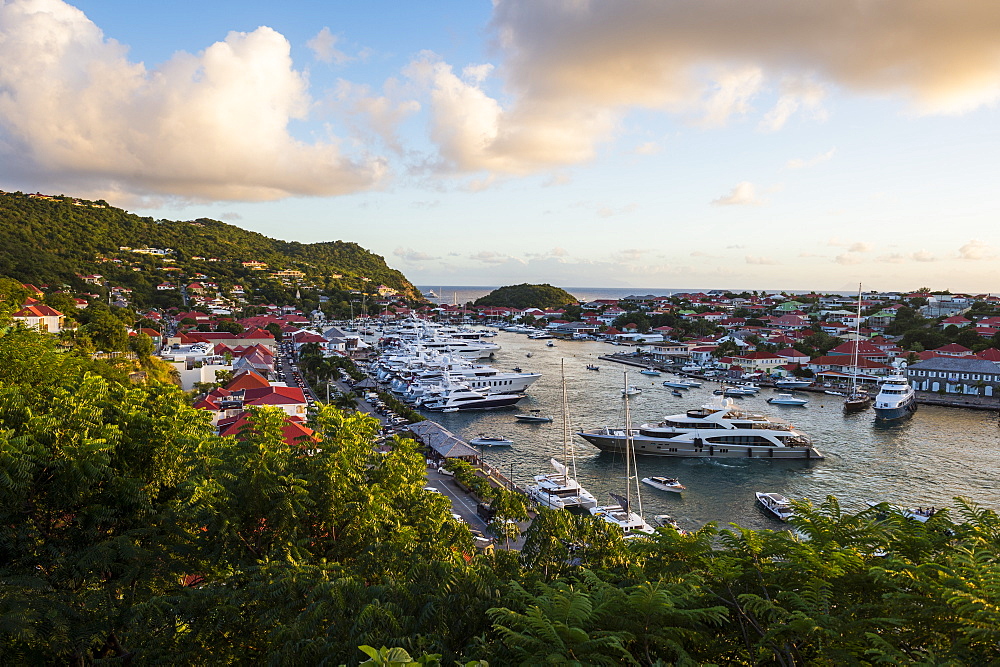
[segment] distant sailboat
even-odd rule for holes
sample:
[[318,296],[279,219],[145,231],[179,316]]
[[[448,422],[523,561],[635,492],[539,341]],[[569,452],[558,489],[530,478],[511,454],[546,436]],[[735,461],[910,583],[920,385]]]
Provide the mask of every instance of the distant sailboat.
[[871,405],[872,399],[870,395],[867,391],[860,388],[857,381],[859,360],[861,309],[861,298],[862,292],[861,285],[859,282],[859,289],[857,305],[855,341],[852,359],[852,376],[851,389],[844,401],[843,408],[845,412],[857,412],[865,410]]

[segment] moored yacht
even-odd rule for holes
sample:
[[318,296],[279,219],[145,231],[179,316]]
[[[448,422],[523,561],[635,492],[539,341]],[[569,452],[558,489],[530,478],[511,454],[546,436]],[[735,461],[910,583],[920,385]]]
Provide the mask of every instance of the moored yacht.
[[808,387],[812,384],[812,380],[805,379],[789,378],[785,378],[775,381],[775,387],[779,389],[798,389]]
[[786,521],[794,515],[794,511],[789,500],[784,496],[780,494],[772,492],[767,493],[761,492],[756,492],[755,495],[757,500],[762,506],[766,510],[781,521]]
[[682,485],[678,479],[660,476],[653,477],[647,477],[640,480],[644,483],[660,490],[679,493],[687,489]]
[[424,404],[424,409],[435,411],[452,411],[453,407],[459,411],[494,409],[510,407],[526,396],[522,394],[492,394],[487,391],[478,391],[467,388],[455,387],[435,400]]
[[874,402],[874,410],[876,419],[881,421],[896,420],[910,417],[917,408],[915,393],[907,378],[902,375],[894,375],[884,378]]
[[579,431],[578,435],[603,451],[623,453],[627,445],[627,440],[631,440],[637,454],[679,457],[822,459],[824,455],[812,446],[811,439],[784,420],[736,409],[731,399],[718,398],[711,403],[685,413],[667,416],[662,422],[643,425],[627,434],[622,428],[603,427]]

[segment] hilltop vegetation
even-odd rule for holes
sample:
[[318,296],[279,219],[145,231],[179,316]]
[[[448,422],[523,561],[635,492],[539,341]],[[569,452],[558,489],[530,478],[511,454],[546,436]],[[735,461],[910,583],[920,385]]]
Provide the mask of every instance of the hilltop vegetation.
[[[222,222],[203,218],[190,221],[157,220],[132,214],[99,201],[94,202],[61,196],[44,198],[17,193],[1,193],[0,198],[0,233],[5,242],[0,245],[0,274],[12,276],[29,283],[55,285],[66,284],[78,290],[82,288],[78,275],[98,274],[113,283],[132,289],[136,303],[143,306],[155,301],[156,285],[170,279],[204,275],[224,287],[236,284],[253,287],[270,279],[270,272],[278,270],[302,271],[304,281],[323,289],[369,291],[382,283],[411,298],[419,298],[419,292],[399,271],[389,268],[382,258],[351,242],[337,241],[310,244],[278,240]],[[132,252],[148,248],[172,250],[161,255]],[[267,266],[245,266],[243,262],[257,262]]]
[[557,307],[576,303],[577,299],[566,291],[548,284],[529,284],[523,284],[501,287],[478,299],[474,302],[474,306],[503,306],[522,309],[531,307],[544,309]]

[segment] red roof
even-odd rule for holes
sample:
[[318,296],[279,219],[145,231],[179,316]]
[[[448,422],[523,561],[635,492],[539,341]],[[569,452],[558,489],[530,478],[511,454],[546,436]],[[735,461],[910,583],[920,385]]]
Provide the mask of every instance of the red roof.
[[989,348],[982,351],[976,355],[976,357],[982,359],[995,362],[996,363],[1000,363],[1000,351],[995,348]]
[[[290,446],[299,445],[306,441],[318,442],[318,438],[313,430],[292,419],[286,419],[282,430],[284,442]],[[239,438],[248,430],[252,431],[254,427],[248,417],[246,411],[233,419],[220,422],[220,436],[234,436]]]
[[49,316],[62,317],[64,314],[41,302],[35,304],[26,306],[11,316],[14,317],[45,317]]
[[263,376],[253,371],[245,371],[232,379],[225,387],[228,391],[249,390],[264,388],[269,388],[270,384]]
[[268,386],[267,387],[248,389],[244,392],[244,406],[303,404],[307,402],[303,391],[297,387]]
[[947,355],[965,355],[972,352],[970,349],[956,343],[950,343],[933,350],[933,351]]

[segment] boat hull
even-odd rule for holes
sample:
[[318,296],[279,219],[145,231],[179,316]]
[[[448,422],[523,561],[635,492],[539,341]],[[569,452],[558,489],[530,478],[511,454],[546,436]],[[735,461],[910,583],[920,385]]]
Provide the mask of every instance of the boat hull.
[[[632,440],[635,454],[679,458],[762,458],[773,459],[818,460],[825,458],[820,451],[812,447],[786,447],[755,445],[730,445],[722,446],[650,439],[635,436]],[[588,432],[577,432],[579,436],[602,451],[621,453],[626,452],[626,438],[622,435],[610,435]]]
[[875,416],[876,420],[881,421],[892,421],[905,419],[910,417],[917,409],[917,404],[915,400],[909,402],[905,405],[898,406],[893,408],[874,408]]

